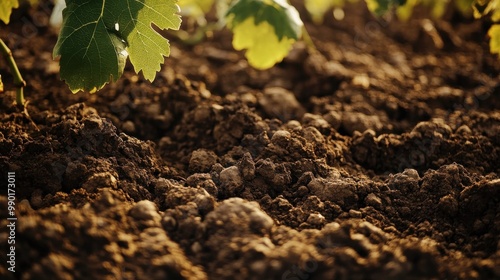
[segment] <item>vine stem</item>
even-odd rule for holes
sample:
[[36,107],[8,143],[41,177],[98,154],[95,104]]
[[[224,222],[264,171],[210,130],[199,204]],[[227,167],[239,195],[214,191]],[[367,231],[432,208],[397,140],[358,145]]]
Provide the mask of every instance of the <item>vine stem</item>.
[[194,33],[195,34],[190,34],[189,32],[182,30],[177,30],[171,33],[176,36],[181,40],[181,42],[187,45],[194,45],[198,44],[205,38],[207,33],[217,30],[221,29],[221,25],[218,23],[207,23],[207,24],[199,26]]
[[309,33],[304,25],[302,29],[302,38],[305,43],[308,47],[310,51],[312,51],[316,52],[317,50],[316,46],[313,41]]
[[0,39],[0,51],[7,61],[8,64],[14,77],[14,85],[17,87],[16,92],[16,101],[17,105],[24,107],[25,103],[24,96],[24,88],[26,85],[26,83],[22,77],[12,54],[12,51],[10,50],[2,39]]

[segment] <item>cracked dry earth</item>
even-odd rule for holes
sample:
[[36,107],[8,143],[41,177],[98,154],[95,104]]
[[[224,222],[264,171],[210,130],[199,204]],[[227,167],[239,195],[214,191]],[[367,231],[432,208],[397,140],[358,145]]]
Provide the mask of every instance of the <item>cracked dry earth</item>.
[[[128,70],[118,82],[93,95],[71,93],[57,75],[57,63],[50,58],[57,34],[46,28],[38,28],[36,36],[24,38],[22,21],[1,29],[0,34],[11,47],[29,84],[26,90],[31,121],[13,105],[14,93],[10,91],[0,95],[0,163],[2,187],[7,184],[7,171],[16,173],[16,273],[7,272],[7,192],[0,194],[0,275],[2,279],[431,279],[500,279],[500,66],[498,58],[489,54],[485,33],[488,23],[466,20],[450,10],[446,21],[434,24],[445,45],[439,48],[417,19],[405,23],[376,21],[362,5],[347,5],[345,21],[327,20],[323,26],[307,25],[319,51],[312,52],[299,42],[286,60],[271,70],[257,71],[248,66],[241,53],[232,51],[229,34],[223,31],[193,47],[172,39],[172,54],[152,85]],[[9,89],[7,66],[2,60],[0,70]],[[27,10],[23,16],[30,20],[41,12]]]

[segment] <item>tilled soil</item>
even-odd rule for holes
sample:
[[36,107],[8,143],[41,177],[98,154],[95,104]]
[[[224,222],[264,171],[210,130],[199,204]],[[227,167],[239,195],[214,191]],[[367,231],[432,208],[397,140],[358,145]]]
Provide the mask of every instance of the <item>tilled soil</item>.
[[[451,11],[434,25],[436,33],[429,33],[418,17],[404,24],[374,19],[363,5],[347,5],[345,21],[336,21],[329,17],[321,27],[306,23],[317,48],[316,52],[299,42],[287,59],[272,69],[260,72],[249,67],[242,54],[232,50],[230,33],[221,30],[193,47],[172,39],[172,53],[152,85],[128,69],[123,78],[94,95],[80,93],[73,96],[58,76],[57,62],[52,61],[51,53],[57,33],[37,23],[48,19],[44,7],[17,13],[12,25],[1,29],[27,81],[28,115],[13,105],[14,91],[0,94],[0,164],[2,185],[7,185],[7,171],[16,173],[16,273],[8,272],[7,192],[0,195],[0,274],[2,279],[486,279],[500,278],[500,66],[498,58],[488,53],[487,22],[471,21]],[[7,89],[11,86],[6,64],[2,61],[0,68]]]

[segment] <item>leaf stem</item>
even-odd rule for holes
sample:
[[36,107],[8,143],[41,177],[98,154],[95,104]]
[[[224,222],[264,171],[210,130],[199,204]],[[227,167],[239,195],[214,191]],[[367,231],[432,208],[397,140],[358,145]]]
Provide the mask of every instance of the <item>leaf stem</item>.
[[1,38],[0,40],[0,52],[5,58],[6,59],[9,66],[14,77],[14,85],[17,87],[16,92],[16,101],[17,105],[25,107],[24,106],[25,102],[24,97],[24,87],[26,86],[26,82],[23,79],[19,70],[12,54],[12,52],[7,46]]
[[195,45],[199,43],[205,39],[207,33],[210,32],[221,29],[221,27],[219,23],[208,23],[208,24],[197,27],[193,35],[188,32],[183,30],[177,30],[175,31],[175,35],[179,39],[180,39],[183,44],[190,45]]
[[309,33],[304,25],[302,29],[302,33],[303,33],[302,37],[304,41],[309,48],[309,49],[313,51],[317,51],[317,49]]

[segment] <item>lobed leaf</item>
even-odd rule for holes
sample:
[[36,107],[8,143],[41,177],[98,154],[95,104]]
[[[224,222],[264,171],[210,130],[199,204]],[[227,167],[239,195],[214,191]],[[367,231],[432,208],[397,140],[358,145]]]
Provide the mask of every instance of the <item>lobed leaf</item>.
[[335,1],[327,0],[305,0],[304,5],[306,9],[311,16],[314,23],[316,24],[320,24],[323,22],[324,16],[327,11],[332,8],[334,4],[332,3]]
[[405,4],[407,0],[366,0],[367,6],[369,10],[377,16],[381,16],[387,12],[394,7],[402,6],[405,5]]
[[234,35],[233,40],[233,47],[237,50],[247,49],[245,56],[252,67],[262,70],[267,69],[273,66],[285,58],[296,39],[285,37],[279,40],[275,33],[274,28],[267,21],[263,21],[256,25],[253,18],[247,18],[247,19],[233,28]]
[[333,8],[341,8],[345,6],[346,2],[356,2],[359,0],[305,0],[304,5],[306,9],[311,16],[314,23],[316,24],[320,24],[323,22],[324,16],[326,12]]
[[277,35],[279,40],[283,39],[285,37],[297,40],[300,38],[302,30],[303,24],[296,9],[284,0],[236,0],[234,4],[228,9],[226,16],[228,20],[228,25],[232,27],[236,26],[251,17],[254,18],[255,24],[258,25],[264,21],[269,23],[274,29],[275,34]]
[[449,3],[449,1],[444,1],[426,0],[422,0],[424,5],[425,6],[430,8],[431,14],[433,18],[441,18],[444,14]]
[[10,21],[10,16],[12,12],[12,9],[17,8],[19,7],[19,3],[18,0],[1,0],[0,3],[0,20],[1,20],[6,24],[8,24]]
[[454,3],[455,7],[464,15],[470,15],[472,11],[472,5],[474,1],[475,0],[455,0]]
[[238,50],[248,49],[245,55],[251,65],[255,68],[263,70],[271,67],[278,62],[282,61],[289,51],[294,42],[300,38],[302,30],[303,24],[296,9],[284,1],[278,0],[240,0],[235,2],[229,9],[226,14],[227,21],[234,34],[232,43],[234,48]]
[[492,8],[492,13],[491,17],[492,21],[496,22],[500,21],[500,2],[499,0],[495,0],[497,1],[494,1],[494,6]]
[[212,7],[214,3],[214,0],[179,0],[178,4],[181,8],[182,15],[187,15],[196,18],[202,17],[208,12],[209,12]]
[[490,52],[494,54],[498,54],[500,57],[500,24],[495,24],[489,29],[488,34],[490,37],[490,44],[489,42],[490,48]]
[[399,20],[406,21],[408,21],[411,17],[413,13],[413,9],[419,4],[420,0],[407,0],[405,4],[398,7],[397,6],[396,13],[396,14]]
[[61,78],[65,80],[74,93],[81,90],[93,92],[97,91],[110,81],[119,78],[122,74],[128,56],[137,74],[142,71],[145,78],[152,81],[164,60],[164,56],[169,56],[169,44],[167,39],[162,36],[153,28],[153,24],[162,29],[179,29],[181,20],[178,14],[179,10],[175,0],[94,0],[90,1],[72,0],[66,0],[67,7],[63,11],[63,22],[59,37],[53,52],[54,57],[61,55],[60,66]]
[[494,19],[500,17],[497,13],[500,13],[499,8],[500,10],[500,1],[498,0],[474,0],[472,4],[473,11],[474,15],[476,18],[480,18],[488,14],[493,13],[492,18]]

